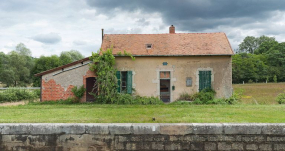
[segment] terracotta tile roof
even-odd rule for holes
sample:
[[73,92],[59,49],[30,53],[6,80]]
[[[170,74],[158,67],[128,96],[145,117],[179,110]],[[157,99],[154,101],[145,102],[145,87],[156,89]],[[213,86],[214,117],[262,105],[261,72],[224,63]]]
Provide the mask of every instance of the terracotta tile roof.
[[[225,34],[226,33],[177,33],[173,34],[105,34],[103,40],[101,47],[103,51],[113,46],[113,53],[115,56],[118,52],[122,52],[125,50],[135,56],[144,55],[150,56],[185,55],[232,55],[234,54],[229,42]],[[152,48],[147,49],[146,44],[152,44]]]

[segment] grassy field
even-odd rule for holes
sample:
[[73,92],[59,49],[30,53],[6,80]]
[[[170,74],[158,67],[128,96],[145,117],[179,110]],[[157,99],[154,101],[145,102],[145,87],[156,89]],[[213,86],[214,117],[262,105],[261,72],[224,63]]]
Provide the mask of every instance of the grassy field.
[[[269,83],[267,84],[255,84],[233,85],[235,92],[239,89],[243,89],[243,94],[241,103],[234,105],[175,105],[171,104],[157,105],[109,105],[87,104],[75,104],[71,105],[63,104],[46,105],[40,104],[33,104],[14,106],[0,106],[0,123],[226,123],[285,123],[285,105],[276,105],[275,98],[277,95],[285,90],[285,83]],[[152,121],[153,117],[155,117],[156,121]]]
[[242,89],[243,90],[242,103],[245,104],[277,104],[277,102],[275,100],[276,96],[280,93],[284,92],[285,90],[285,83],[259,83],[255,84],[234,84],[233,86],[234,90]]
[[[5,107],[0,107],[0,123],[154,123],[152,122],[159,123],[222,123],[226,122],[231,123],[285,123],[285,105],[106,105],[90,104],[68,105],[58,105],[25,105]],[[151,121],[154,116],[157,121]]]

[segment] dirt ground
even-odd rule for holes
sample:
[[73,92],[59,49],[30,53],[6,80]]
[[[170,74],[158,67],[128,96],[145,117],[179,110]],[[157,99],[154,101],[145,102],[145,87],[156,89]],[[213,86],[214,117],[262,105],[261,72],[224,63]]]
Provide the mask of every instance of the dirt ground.
[[17,102],[12,102],[0,103],[0,106],[12,106],[23,105],[27,103],[27,101],[21,101]]

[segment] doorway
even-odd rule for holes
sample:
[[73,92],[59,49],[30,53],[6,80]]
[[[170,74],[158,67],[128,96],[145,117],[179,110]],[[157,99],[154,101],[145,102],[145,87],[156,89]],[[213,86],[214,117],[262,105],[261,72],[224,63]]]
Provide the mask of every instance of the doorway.
[[170,71],[161,71],[160,74],[160,98],[163,102],[168,103],[170,102],[171,91],[170,88],[171,88],[170,85]]
[[86,78],[86,102],[91,102],[95,101],[95,99],[93,95],[89,93],[97,94],[96,95],[98,94],[96,87],[95,89],[96,78],[94,77],[88,77],[90,78]]

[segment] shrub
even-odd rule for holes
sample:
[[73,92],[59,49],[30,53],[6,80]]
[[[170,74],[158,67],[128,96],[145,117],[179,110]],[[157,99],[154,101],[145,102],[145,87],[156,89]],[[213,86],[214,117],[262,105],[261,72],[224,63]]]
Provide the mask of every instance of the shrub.
[[37,102],[29,102],[29,105],[48,105],[63,104],[76,104],[79,102],[74,102],[73,98],[69,98],[65,100],[60,99],[62,100],[51,101],[53,100],[49,101]]
[[118,93],[115,98],[113,102],[109,102],[97,101],[97,99],[95,103],[106,104],[136,104],[141,105],[158,104],[163,104],[163,103],[159,98],[155,97],[151,97],[139,96],[140,95],[133,96],[129,94],[119,93]]
[[253,80],[249,79],[248,82],[249,83],[253,83]]
[[[216,92],[212,89],[205,89],[200,92],[194,94],[189,97],[190,98],[195,101],[193,101],[189,103],[181,103],[185,99],[180,100],[180,98],[184,98],[182,97],[181,97],[176,101],[170,104],[235,104],[240,101],[242,94],[243,90],[242,89],[238,90],[235,92],[233,94],[230,98],[224,99],[226,98],[215,98],[215,96]],[[184,94],[183,94],[182,96],[188,96]],[[186,102],[185,100],[184,102]]]
[[77,86],[74,86],[71,90],[73,93],[75,97],[74,100],[74,102],[79,102],[80,100],[83,96],[86,90],[83,85],[82,86],[78,88]]
[[0,102],[9,102],[25,100],[33,100],[37,98],[39,98],[38,92],[41,92],[39,91],[30,90],[15,88],[10,88],[7,90],[3,90],[5,91],[0,92]]
[[273,78],[274,83],[277,83],[277,76],[275,74]]
[[225,100],[226,103],[229,104],[235,104],[240,101],[242,96],[243,90],[241,89],[239,89],[235,91],[230,98],[226,99]]
[[144,97],[138,96],[136,96],[135,101],[137,104],[141,104],[145,105],[152,104],[165,104],[157,97],[152,97],[154,96],[150,97],[148,97],[142,96]]
[[275,100],[280,104],[285,104],[285,92],[283,93],[278,94],[278,95]]
[[118,93],[116,98],[114,102],[112,103],[117,104],[134,104],[135,103],[134,100],[135,99],[132,95],[128,94]]
[[188,94],[190,93],[184,92],[182,93],[181,93],[178,99],[179,100],[192,101],[193,101],[192,95]]
[[209,104],[208,102],[213,100],[215,96],[216,92],[212,89],[203,89],[205,90],[200,91],[202,92],[196,93],[193,95],[194,103],[195,101],[200,103],[201,101],[203,105],[204,104]]

